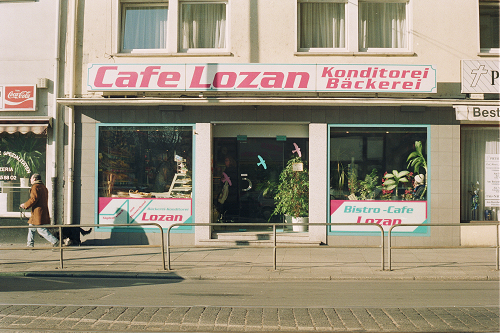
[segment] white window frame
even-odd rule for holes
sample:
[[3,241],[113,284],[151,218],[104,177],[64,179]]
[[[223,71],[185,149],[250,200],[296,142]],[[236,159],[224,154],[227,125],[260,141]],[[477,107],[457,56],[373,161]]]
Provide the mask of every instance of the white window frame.
[[[226,52],[230,49],[229,44],[230,40],[229,35],[230,28],[229,30],[230,6],[228,0],[178,0],[177,20],[177,44],[178,52],[184,54],[217,54],[221,53]],[[225,35],[226,39],[224,48],[181,48],[181,36],[182,30],[181,26],[182,4],[197,4],[225,4],[226,8],[226,14]]]
[[[500,48],[481,48],[481,36],[480,15],[480,8],[479,8],[482,1],[478,0],[477,5],[477,18],[478,36],[477,34],[478,41],[479,55],[485,55],[498,56],[500,53]],[[500,4],[497,3],[499,6],[500,8]],[[487,3],[486,0],[485,3]]]
[[[296,0],[296,43],[297,55],[313,55],[316,53],[319,55],[331,54],[332,55],[355,55],[359,56],[366,55],[413,55],[413,36],[412,32],[413,22],[413,0]],[[394,3],[406,3],[406,29],[407,45],[403,48],[377,48],[359,49],[359,30],[358,26],[359,18],[359,4],[362,2]],[[304,2],[325,2],[346,3],[345,14],[345,30],[346,36],[345,48],[311,49],[299,49],[299,36],[300,32],[299,21],[299,4]]]

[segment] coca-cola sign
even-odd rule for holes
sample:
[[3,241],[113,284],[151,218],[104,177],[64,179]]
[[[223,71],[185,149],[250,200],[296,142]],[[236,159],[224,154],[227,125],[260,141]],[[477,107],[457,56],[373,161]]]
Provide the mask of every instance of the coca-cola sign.
[[0,111],[36,111],[36,85],[5,85],[0,87]]

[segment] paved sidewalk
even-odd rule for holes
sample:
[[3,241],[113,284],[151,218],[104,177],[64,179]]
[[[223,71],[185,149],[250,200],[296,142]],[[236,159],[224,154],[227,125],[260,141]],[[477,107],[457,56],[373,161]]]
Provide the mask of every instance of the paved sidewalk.
[[397,249],[392,251],[392,271],[388,270],[388,257],[385,253],[385,270],[382,270],[381,250],[376,248],[331,248],[322,246],[315,248],[278,248],[276,256],[277,268],[273,270],[273,248],[250,247],[175,249],[171,249],[171,271],[163,270],[161,251],[157,248],[68,247],[63,250],[63,269],[60,268],[60,251],[46,247],[29,250],[20,248],[14,249],[4,245],[0,247],[0,275],[43,275],[113,277],[151,277],[155,278],[261,280],[286,279],[316,279],[320,280],[353,279],[466,280],[499,280],[500,273],[496,269],[496,253],[494,248],[434,249]]

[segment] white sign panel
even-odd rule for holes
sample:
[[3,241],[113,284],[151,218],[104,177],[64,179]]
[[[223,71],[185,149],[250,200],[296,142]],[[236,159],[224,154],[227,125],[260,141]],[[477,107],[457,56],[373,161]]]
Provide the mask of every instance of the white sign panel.
[[[426,222],[427,218],[427,201],[390,201],[368,200],[331,200],[331,222],[339,224],[331,227],[331,231],[368,232],[378,232],[377,228],[365,226],[371,224],[377,224],[381,225],[386,233],[393,225],[406,224],[422,224]],[[418,228],[414,226],[398,227],[394,232],[413,232]],[[361,226],[352,226],[350,225],[342,226],[342,223],[359,223]]]
[[139,198],[113,198],[101,197],[99,200],[99,209],[98,224],[119,224],[142,223],[156,223],[166,229],[175,223],[185,223],[192,215],[191,209],[192,199],[181,199]]
[[459,105],[461,106],[454,106],[456,113],[456,119],[459,120],[484,121],[500,121],[500,106],[486,106],[488,105],[480,106],[482,105],[476,106],[465,106]]
[[500,207],[500,154],[485,154],[485,207]]
[[500,93],[500,62],[497,60],[462,60],[462,64],[461,93]]
[[300,91],[315,92],[391,92],[414,93],[436,93],[436,70],[434,66],[424,65],[332,65],[306,64],[302,65],[290,64],[285,65],[273,64],[180,64],[176,65],[154,64],[133,65],[129,64],[89,64],[87,81],[89,90],[94,91],[230,91],[265,91],[288,92]]

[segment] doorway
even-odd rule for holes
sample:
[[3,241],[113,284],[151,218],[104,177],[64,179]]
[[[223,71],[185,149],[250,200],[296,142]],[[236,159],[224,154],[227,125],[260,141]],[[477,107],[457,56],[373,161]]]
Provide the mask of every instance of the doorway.
[[[283,221],[283,216],[273,214],[275,206],[273,189],[278,183],[280,174],[289,159],[297,155],[295,145],[299,147],[304,160],[308,161],[308,138],[289,138],[285,136],[265,137],[248,137],[244,135],[239,135],[235,137],[215,137],[213,143],[213,187],[214,209],[216,220],[221,223],[221,227],[215,227],[214,230],[238,231],[255,231],[272,230],[272,227],[258,224]],[[234,223],[245,223],[245,226],[230,226]]]

